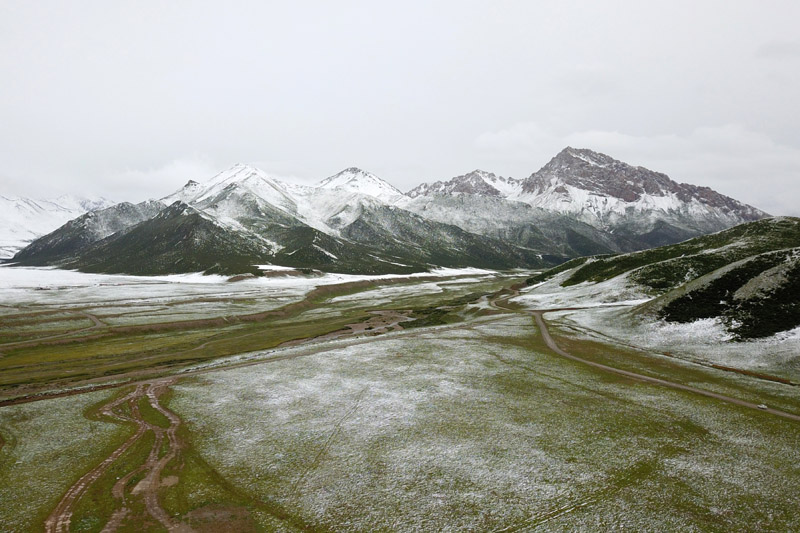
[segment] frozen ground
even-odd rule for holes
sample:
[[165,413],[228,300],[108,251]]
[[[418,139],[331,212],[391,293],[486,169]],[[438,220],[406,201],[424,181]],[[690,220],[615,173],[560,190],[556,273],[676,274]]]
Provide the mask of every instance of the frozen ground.
[[49,309],[75,309],[90,310],[99,318],[110,325],[114,325],[194,319],[262,311],[276,308],[300,299],[315,287],[364,280],[377,280],[401,277],[411,279],[427,276],[449,277],[453,276],[486,277],[496,274],[491,271],[476,269],[437,269],[431,272],[406,275],[361,276],[338,274],[304,277],[275,277],[247,279],[233,283],[227,281],[227,277],[213,275],[191,274],[147,277],[139,276],[92,274],[49,268],[15,267],[0,265],[0,316]]
[[709,319],[686,324],[665,322],[635,315],[632,310],[636,306],[648,301],[648,296],[624,275],[599,283],[586,282],[563,288],[559,284],[571,275],[571,271],[566,271],[545,282],[525,290],[514,301],[530,309],[550,309],[578,307],[585,309],[548,314],[551,319],[559,318],[572,327],[599,334],[607,341],[615,341],[661,354],[665,353],[685,360],[726,366],[775,375],[800,382],[800,331],[784,332],[769,338],[742,342],[732,342],[731,337],[718,321]]
[[103,391],[0,408],[0,436],[7,441],[0,449],[0,530],[7,532],[37,531],[52,508],[75,479],[95,465],[111,443],[121,435],[127,433],[127,429],[113,424],[88,420],[82,415],[87,408],[110,397],[115,391]]
[[[238,369],[217,371],[180,382],[170,405],[187,423],[197,450],[219,472],[252,498],[278,502],[291,514],[320,527],[350,531],[381,530],[477,530],[484,531],[629,529],[633,530],[788,529],[799,527],[792,488],[800,479],[795,465],[800,457],[796,444],[799,433],[793,424],[684,393],[608,377],[539,350],[530,317],[515,314],[467,326],[404,332],[348,347],[334,343],[314,354]],[[304,352],[302,348],[282,351],[283,355]]]
[[732,341],[730,335],[716,319],[706,319],[686,324],[640,319],[631,315],[629,308],[609,308],[598,310],[584,310],[561,313],[563,321],[578,328],[601,334],[607,340],[613,340],[656,353],[664,354],[690,361],[718,365],[773,375],[800,383],[800,330],[781,333],[769,338],[739,342]]

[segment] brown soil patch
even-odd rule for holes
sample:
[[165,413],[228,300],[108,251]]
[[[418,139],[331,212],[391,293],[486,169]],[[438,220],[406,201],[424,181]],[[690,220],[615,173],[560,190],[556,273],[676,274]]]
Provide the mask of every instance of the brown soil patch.
[[257,530],[254,522],[248,510],[243,507],[237,507],[217,505],[210,505],[192,511],[185,516],[187,524],[199,533],[223,533],[232,532],[251,533]]

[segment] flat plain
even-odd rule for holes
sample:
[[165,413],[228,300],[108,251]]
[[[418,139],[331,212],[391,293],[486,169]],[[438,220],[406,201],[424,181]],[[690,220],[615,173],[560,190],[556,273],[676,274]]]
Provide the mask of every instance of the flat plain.
[[[422,276],[261,278],[231,283],[220,277],[174,276],[154,279],[4,267],[0,323],[0,529],[7,531],[433,531],[563,531],[586,530],[780,531],[800,529],[794,495],[800,479],[800,396],[791,376],[775,360],[751,374],[713,366],[697,355],[673,354],[615,331],[613,309],[596,307],[598,295],[545,296],[542,289],[522,287],[527,272],[441,271]],[[546,312],[538,325],[532,310],[585,306],[582,310]],[[716,394],[719,398],[653,382],[645,377]],[[627,375],[604,370],[597,364],[624,371]]]

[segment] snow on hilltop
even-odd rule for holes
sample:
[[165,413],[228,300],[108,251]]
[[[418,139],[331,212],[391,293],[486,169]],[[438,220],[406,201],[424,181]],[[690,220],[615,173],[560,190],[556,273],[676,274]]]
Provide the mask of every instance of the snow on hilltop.
[[435,194],[451,195],[456,194],[475,194],[483,196],[503,197],[508,198],[519,194],[521,180],[502,177],[486,171],[476,169],[470,173],[453,178],[447,182],[439,181],[432,183],[423,183],[408,192],[407,196],[413,198]]
[[351,167],[342,171],[319,182],[316,187],[323,189],[333,189],[338,188],[344,190],[374,197],[388,204],[393,204],[399,200],[404,196],[402,192],[387,182],[371,173],[355,167]]
[[249,192],[281,208],[291,209],[295,202],[284,183],[257,168],[242,164],[236,164],[230,168],[219,173],[203,184],[191,180],[181,189],[161,200],[168,206],[176,201],[180,201],[190,204],[196,204],[212,198],[227,190],[238,189]]
[[566,147],[541,169],[523,181],[521,190],[516,199],[551,211],[574,214],[588,223],[608,222],[631,213],[656,212],[664,214],[681,212],[684,216],[706,219],[723,216],[730,225],[765,217],[766,213],[718,193],[709,188],[677,183],[664,174],[652,171],[642,167],[635,167],[591,150]]
[[[533,253],[551,260],[590,254],[631,251],[680,241],[768,216],[764,213],[705,187],[676,183],[664,174],[633,166],[592,151],[567,147],[537,172],[524,179],[507,178],[479,169],[449,180],[422,184],[405,194],[376,175],[353,166],[310,186],[288,183],[246,164],[236,164],[206,181],[191,180],[178,190],[145,208],[147,212],[180,201],[203,213],[228,231],[268,241],[276,254],[300,240],[324,239],[330,249],[350,250],[353,242],[382,248],[391,262],[408,253],[391,247],[404,240],[412,249],[423,241],[447,248],[447,238],[463,243],[470,239],[492,253]],[[0,236],[13,244],[1,253],[11,256],[26,241],[46,233],[105,201],[61,198],[62,205],[43,206],[19,199],[3,199],[0,223]],[[141,222],[142,216],[115,216],[105,217],[115,224],[94,224],[102,228],[123,229],[129,221]],[[310,260],[320,256],[309,243]],[[86,243],[98,236],[87,231]],[[428,239],[434,229],[442,235]],[[478,250],[465,244],[460,250]]]
[[69,221],[87,212],[108,207],[115,203],[101,197],[91,198],[70,195],[64,195],[54,199],[44,200],[35,200],[27,198],[0,196],[0,258],[9,258],[35,239],[52,231]]

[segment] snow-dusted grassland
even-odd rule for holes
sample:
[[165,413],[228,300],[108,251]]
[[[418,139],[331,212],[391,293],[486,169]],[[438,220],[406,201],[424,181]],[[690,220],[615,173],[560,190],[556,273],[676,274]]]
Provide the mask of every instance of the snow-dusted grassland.
[[[164,402],[183,419],[184,466],[170,465],[180,482],[161,488],[160,499],[171,513],[183,513],[208,505],[240,505],[266,530],[291,526],[274,508],[311,527],[340,531],[602,531],[620,529],[640,531],[788,531],[800,529],[795,490],[800,484],[800,424],[764,412],[613,375],[558,356],[545,345],[529,313],[501,312],[486,295],[515,280],[483,271],[447,271],[442,276],[461,274],[460,278],[361,288],[324,297],[295,313],[262,323],[223,326],[218,329],[157,332],[75,345],[41,347],[18,356],[31,368],[90,365],[118,348],[120,360],[141,341],[158,356],[172,357],[179,337],[182,351],[221,340],[242,348],[187,360]],[[0,267],[0,320],[6,325],[34,311],[52,311],[46,335],[94,324],[83,311],[107,324],[224,316],[272,308],[303,299],[315,286],[364,279],[347,276],[255,279],[232,283],[216,277],[176,276],[154,279]],[[589,309],[547,313],[551,332],[563,350],[604,363],[800,414],[798,388],[708,367],[714,356],[696,346],[709,346],[714,324],[694,324],[702,332],[674,347],[673,332],[631,322],[630,308],[647,297],[622,277],[602,284],[558,287],[558,278],[524,291],[513,302],[530,309],[585,306]],[[34,531],[73,481],[109,454],[128,428],[84,418],[84,410],[115,393],[105,391],[0,408],[0,531]],[[447,308],[446,325],[406,330],[283,347],[269,335],[297,331],[300,338],[330,332],[330,324],[369,317],[375,309],[425,310]],[[13,371],[15,352],[7,349],[0,358],[0,377]],[[35,325],[22,319],[12,326],[13,335],[26,336]],[[765,342],[775,373],[778,344]],[[730,363],[734,354],[717,338],[721,358]],[[661,334],[643,338],[639,326]]]
[[800,481],[797,425],[692,395],[604,375],[547,353],[527,315],[511,315],[470,325],[404,332],[350,347],[332,342],[327,350],[293,359],[206,374],[180,382],[170,405],[187,422],[195,449],[221,474],[254,499],[276,501],[291,513],[317,526],[349,531],[382,530],[607,530],[618,527],[633,530],[790,529],[800,527],[792,488]]
[[257,279],[228,283],[223,276],[204,276],[199,274],[156,277],[92,274],[45,268],[28,268],[0,266],[0,316],[8,317],[16,313],[54,309],[90,309],[96,316],[110,325],[204,318],[245,311],[252,312],[274,308],[300,298],[317,285],[341,282],[335,279],[303,278],[299,279],[281,278]]
[[657,354],[666,354],[688,361],[726,366],[770,374],[800,383],[800,331],[795,330],[778,334],[768,338],[734,343],[730,335],[717,320],[705,319],[686,324],[662,321],[635,315],[632,311],[633,307],[648,300],[648,296],[624,275],[599,283],[586,282],[566,287],[560,286],[561,282],[570,276],[573,271],[566,271],[539,285],[526,290],[514,301],[532,309],[548,309],[572,307],[587,307],[582,310],[560,312],[549,315],[551,319],[559,317],[563,323],[609,342],[619,342]]
[[108,453],[130,430],[118,425],[90,420],[82,415],[86,409],[111,397],[117,391],[101,391],[85,394],[0,408],[0,436],[6,441],[0,450],[0,530],[7,532],[39,531],[47,515],[72,483],[98,462],[98,458]]
[[[226,277],[193,275],[150,277],[95,275],[50,269],[0,267],[0,384],[0,398],[22,396],[48,389],[48,384],[60,389],[80,385],[93,378],[112,379],[119,375],[136,376],[173,371],[179,367],[274,347],[285,342],[328,334],[374,317],[372,311],[387,305],[391,310],[430,306],[443,298],[459,297],[473,290],[496,290],[510,279],[493,272],[474,269],[448,270],[405,276],[354,276],[330,274],[305,277],[261,277],[230,283]],[[400,282],[389,286],[392,290],[382,294],[381,282]],[[258,314],[283,307],[282,311],[273,315]],[[439,277],[442,285],[427,280]],[[473,282],[451,283],[472,278]],[[285,307],[303,301],[301,306]]]

